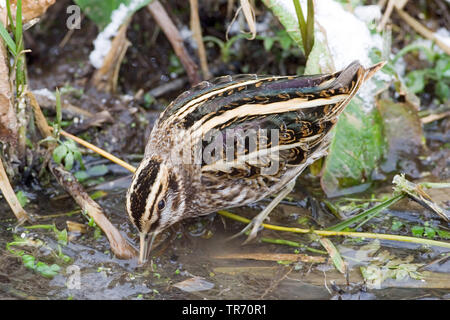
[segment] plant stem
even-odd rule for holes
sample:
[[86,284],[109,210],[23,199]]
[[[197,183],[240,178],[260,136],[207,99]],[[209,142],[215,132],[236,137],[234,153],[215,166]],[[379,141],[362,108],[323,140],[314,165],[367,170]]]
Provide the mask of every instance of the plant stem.
[[305,19],[302,8],[300,4],[299,0],[293,0],[297,16],[300,31],[304,50],[306,59],[307,59],[311,51],[314,44],[314,5],[312,0],[308,0],[307,5],[308,6],[307,11],[307,19]]
[[432,50],[425,46],[420,44],[410,44],[399,51],[392,60],[392,64],[395,64],[399,58],[400,58],[407,53],[416,50],[423,50],[425,53],[428,59],[431,63],[434,60],[435,54]]
[[[344,229],[355,223],[360,221],[368,216],[371,218],[375,216],[380,212],[405,197],[405,194],[400,194],[389,199],[359,214],[354,217],[341,222],[331,227],[327,228],[327,230],[334,231],[339,231]],[[364,223],[368,221],[368,218]]]
[[299,248],[297,247],[303,248],[308,251],[321,254],[328,254],[326,251],[322,250],[314,249],[300,243],[288,240],[281,239],[277,239],[267,238],[264,237],[260,239],[261,241],[262,242],[276,244],[286,245]]
[[[405,236],[393,235],[385,234],[381,234],[358,232],[347,232],[339,231],[319,230],[305,229],[279,226],[267,224],[261,224],[264,228],[278,231],[282,231],[296,233],[302,233],[306,234],[309,233],[316,234],[320,236],[346,236],[360,238],[368,238],[386,240],[406,242],[448,248],[450,248],[450,243],[420,238]],[[251,220],[232,213],[227,211],[222,210],[217,213],[228,218],[244,223],[248,224]]]

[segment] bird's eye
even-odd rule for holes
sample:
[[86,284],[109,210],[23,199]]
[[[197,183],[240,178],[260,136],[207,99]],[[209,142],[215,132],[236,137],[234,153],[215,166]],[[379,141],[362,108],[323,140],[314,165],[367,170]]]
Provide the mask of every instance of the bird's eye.
[[165,205],[165,201],[164,200],[160,200],[162,201],[159,201],[158,205],[158,209],[160,210],[164,209]]

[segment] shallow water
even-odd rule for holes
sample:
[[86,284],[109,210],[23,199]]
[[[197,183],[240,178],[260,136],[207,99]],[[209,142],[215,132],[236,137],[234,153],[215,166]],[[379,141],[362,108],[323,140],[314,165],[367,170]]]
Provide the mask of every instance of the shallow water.
[[[152,262],[138,268],[136,260],[119,260],[111,254],[108,242],[104,236],[94,239],[94,227],[87,227],[87,233],[79,236],[69,233],[70,242],[66,245],[61,245],[61,251],[72,259],[66,264],[50,253],[57,252],[58,244],[55,234],[51,230],[14,228],[14,218],[4,202],[0,201],[3,211],[0,229],[0,298],[25,299],[448,299],[450,292],[450,259],[439,261],[427,267],[423,266],[440,258],[449,250],[437,247],[425,248],[419,245],[390,241],[376,241],[368,239],[330,238],[339,250],[348,266],[348,283],[345,275],[338,273],[330,261],[319,263],[296,262],[287,264],[280,261],[265,261],[246,259],[223,259],[218,256],[257,253],[266,254],[298,252],[312,256],[322,256],[298,248],[259,242],[242,246],[243,237],[227,242],[223,239],[241,230],[243,224],[215,215],[187,220],[168,231],[152,253]],[[409,200],[402,201],[372,220],[369,227],[371,232],[389,233],[393,219],[401,220],[405,226],[418,224],[425,212],[428,221],[432,221],[439,225],[439,220],[433,220],[430,212]],[[128,221],[124,206],[127,178],[123,178],[116,189],[106,191],[108,195],[98,200],[114,224],[131,243],[138,245],[138,235]],[[59,200],[52,200],[45,206],[38,207],[46,197],[34,195],[36,199],[27,207],[28,211],[40,216],[38,224],[55,224],[59,230],[66,228],[66,219],[87,225],[87,219],[80,214],[47,219],[41,216],[68,212],[75,208],[71,199],[62,195]],[[49,264],[56,263],[61,266],[60,272],[50,279],[24,266],[21,259],[6,250],[6,243],[13,241],[13,235],[42,240],[48,248],[14,247],[34,256],[38,260]],[[360,270],[361,266],[377,266],[380,273],[387,261],[399,261],[394,268],[413,266],[418,263],[422,268],[421,273],[425,280],[408,277],[402,279],[387,278],[378,284],[365,283]],[[298,218],[311,216],[311,208],[306,200],[280,205],[271,215],[270,223],[288,226],[305,227],[298,224]],[[267,230],[263,230],[259,235],[266,238],[285,239],[300,242],[315,249],[324,249],[307,235],[295,235]],[[253,206],[235,209],[233,212],[250,217],[268,203],[263,201]],[[314,220],[320,224],[337,221],[332,215],[316,209]],[[293,195],[294,199],[302,199],[302,194],[298,192]],[[192,278],[189,283],[179,283]]]

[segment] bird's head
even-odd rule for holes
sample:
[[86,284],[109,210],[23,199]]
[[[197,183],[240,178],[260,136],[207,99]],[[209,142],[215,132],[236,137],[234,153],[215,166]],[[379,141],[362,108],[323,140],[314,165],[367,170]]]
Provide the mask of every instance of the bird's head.
[[180,188],[180,182],[172,168],[158,157],[148,157],[142,161],[135,173],[130,187],[127,193],[126,203],[127,211],[132,222],[140,232],[140,254],[139,259],[140,263],[145,262],[152,245],[154,239],[158,233],[182,219],[184,208],[184,202],[181,197]]

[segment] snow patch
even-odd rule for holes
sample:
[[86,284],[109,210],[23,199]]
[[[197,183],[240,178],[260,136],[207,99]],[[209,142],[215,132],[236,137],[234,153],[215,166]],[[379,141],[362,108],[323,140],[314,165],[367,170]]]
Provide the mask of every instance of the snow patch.
[[440,28],[435,32],[435,36],[444,43],[448,46],[450,47],[450,32],[448,29],[444,28]]
[[368,5],[366,6],[359,6],[354,9],[354,12],[355,16],[366,23],[372,23],[373,21],[377,21],[381,19],[382,15],[380,7],[377,5]]
[[36,95],[43,96],[52,101],[56,101],[55,93],[46,88],[41,88],[43,89],[38,89],[31,91]]
[[128,17],[134,12],[142,5],[147,1],[145,0],[132,0],[129,5],[120,4],[118,8],[112,12],[111,17],[111,22],[99,33],[97,37],[94,41],[94,49],[91,53],[89,57],[91,63],[96,69],[100,68],[103,64],[104,59],[108,53],[111,47],[112,39],[117,33],[120,27]]
[[[370,51],[374,48],[378,49],[383,52],[384,41],[381,35],[371,33],[367,25],[363,20],[370,19],[376,19],[381,17],[381,13],[378,6],[365,6],[369,8],[360,8],[357,12],[360,18],[350,12],[345,10],[341,4],[333,0],[321,0],[315,2],[315,36],[318,41],[323,40],[325,35],[326,40],[336,71],[342,70],[357,59],[364,67],[368,67],[373,64],[369,56]],[[374,92],[377,88],[376,83],[372,80],[364,84],[360,90],[358,95],[363,99],[365,109],[369,110],[373,108],[374,102]],[[291,0],[278,0],[276,2],[297,19],[294,5]],[[391,77],[379,71],[373,78],[383,81],[390,81]],[[306,0],[300,0],[303,9],[306,9]]]
[[[345,10],[342,5],[332,0],[315,1],[315,21],[316,19],[315,36],[319,39],[323,39],[322,30],[325,32],[327,42],[336,70],[341,70],[355,60],[359,60],[365,67],[372,65],[369,55],[370,50],[374,47],[383,50],[383,40],[381,36],[377,34],[372,35],[364,22],[351,13]],[[297,18],[294,5],[291,0],[279,0],[275,3],[285,8],[295,19]],[[376,17],[381,14],[378,6],[367,6],[371,8],[362,10],[366,17],[371,16]],[[301,0],[302,9],[306,9],[306,0]]]

